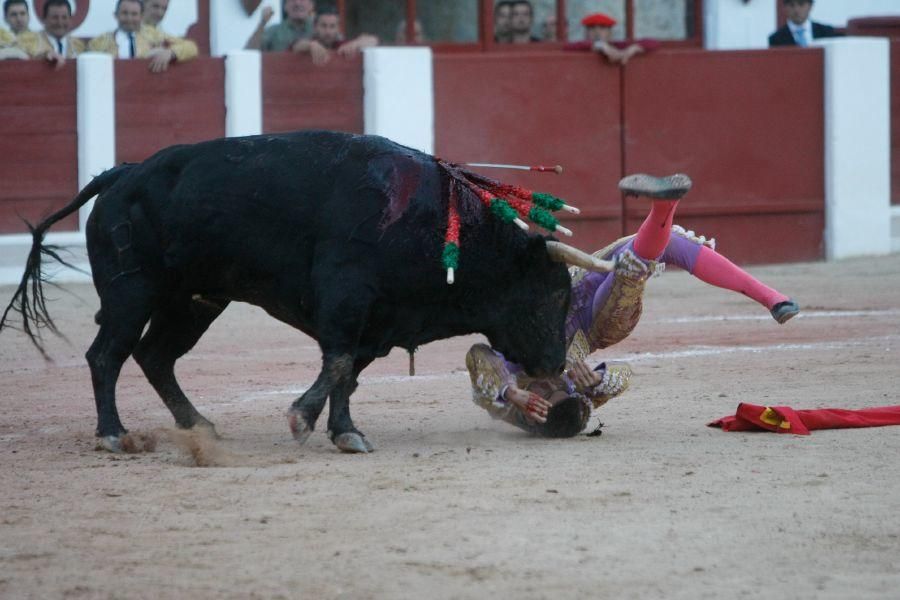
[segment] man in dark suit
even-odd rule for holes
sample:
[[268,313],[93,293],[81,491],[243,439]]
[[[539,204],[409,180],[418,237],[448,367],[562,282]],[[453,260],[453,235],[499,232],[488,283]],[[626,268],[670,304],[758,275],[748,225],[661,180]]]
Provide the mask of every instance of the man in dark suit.
[[809,17],[812,8],[813,0],[782,0],[787,16],[787,24],[769,36],[769,46],[808,46],[815,39],[843,36],[831,26],[811,21]]

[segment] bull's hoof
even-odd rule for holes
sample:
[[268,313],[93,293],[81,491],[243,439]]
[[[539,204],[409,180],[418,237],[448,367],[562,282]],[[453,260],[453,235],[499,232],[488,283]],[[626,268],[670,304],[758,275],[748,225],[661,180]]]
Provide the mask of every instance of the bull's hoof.
[[97,437],[98,441],[97,450],[105,450],[114,453],[123,453],[124,451],[122,444],[122,436],[118,436],[108,435],[110,436]]
[[197,420],[193,426],[187,429],[195,431],[203,432],[209,435],[215,439],[222,439],[218,433],[214,424],[205,418],[202,418]]
[[301,412],[290,410],[287,415],[289,425],[292,435],[297,442],[302,445],[307,441],[314,429],[314,423],[312,424],[308,423],[305,416]]
[[338,449],[346,453],[369,453],[375,450],[373,446],[362,434],[351,432],[347,432],[334,437],[333,442]]

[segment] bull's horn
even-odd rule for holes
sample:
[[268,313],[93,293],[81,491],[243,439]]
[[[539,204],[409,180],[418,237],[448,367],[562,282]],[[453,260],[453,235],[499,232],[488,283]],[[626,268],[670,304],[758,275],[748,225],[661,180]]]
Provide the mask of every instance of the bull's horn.
[[578,249],[558,241],[549,241],[545,244],[552,260],[583,268],[590,271],[599,272],[610,272],[614,270],[616,261],[599,259]]

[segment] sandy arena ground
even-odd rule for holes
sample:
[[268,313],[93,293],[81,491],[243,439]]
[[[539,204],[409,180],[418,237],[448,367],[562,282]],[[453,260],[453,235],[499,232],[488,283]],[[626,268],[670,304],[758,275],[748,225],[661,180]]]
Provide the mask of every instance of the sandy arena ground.
[[[474,336],[428,345],[417,356],[418,376],[406,377],[407,356],[399,351],[369,367],[353,400],[354,420],[378,448],[372,455],[340,455],[320,431],[302,449],[291,439],[283,411],[313,381],[320,361],[315,342],[249,306],[233,305],[179,366],[184,390],[224,437],[203,456],[214,466],[199,468],[167,432],[173,420],[131,360],[119,383],[119,411],[127,428],[160,436],[157,451],[143,455],[115,455],[95,450],[95,419],[89,374],[83,356],[96,330],[92,317],[99,303],[90,285],[69,285],[50,309],[70,342],[49,341],[54,364],[45,363],[19,332],[4,331],[0,341],[0,598],[763,598],[897,598],[900,581],[900,427],[815,432],[809,437],[721,432],[704,424],[734,411],[738,403],[854,408],[900,404],[900,254],[885,258],[758,268],[751,271],[801,301],[805,313],[782,327],[746,298],[704,286],[684,273],[667,273],[649,284],[644,320],[629,340],[594,357],[631,360],[637,375],[630,392],[603,408],[604,435],[559,441],[534,439],[490,418],[471,403],[463,357]],[[4,306],[14,290],[5,286],[0,292]]]

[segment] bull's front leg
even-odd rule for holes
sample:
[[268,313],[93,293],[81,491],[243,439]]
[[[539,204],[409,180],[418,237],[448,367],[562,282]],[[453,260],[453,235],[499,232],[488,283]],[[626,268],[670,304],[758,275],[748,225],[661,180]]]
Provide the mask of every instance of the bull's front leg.
[[289,424],[293,437],[301,444],[305,443],[311,434],[328,398],[330,390],[333,384],[329,376],[330,371],[327,367],[327,358],[322,369],[313,385],[299,398],[292,404],[287,414]]
[[328,434],[333,443],[343,452],[354,453],[368,453],[374,450],[373,445],[368,441],[363,433],[356,428],[350,416],[349,398],[358,386],[357,378],[360,371],[371,362],[371,359],[357,359],[352,365],[352,369],[348,378],[344,376],[346,366],[344,362],[340,363],[341,374],[339,384],[335,386],[330,395],[328,430]]
[[331,398],[328,427],[328,436],[338,448],[346,452],[371,452],[374,448],[353,425],[349,412],[349,397],[357,387],[356,379],[360,370],[371,361],[354,360],[348,353],[335,356],[326,354],[323,360],[323,367],[315,382],[302,396],[293,403],[287,414],[289,423],[293,436],[302,445],[313,431],[327,400]]

